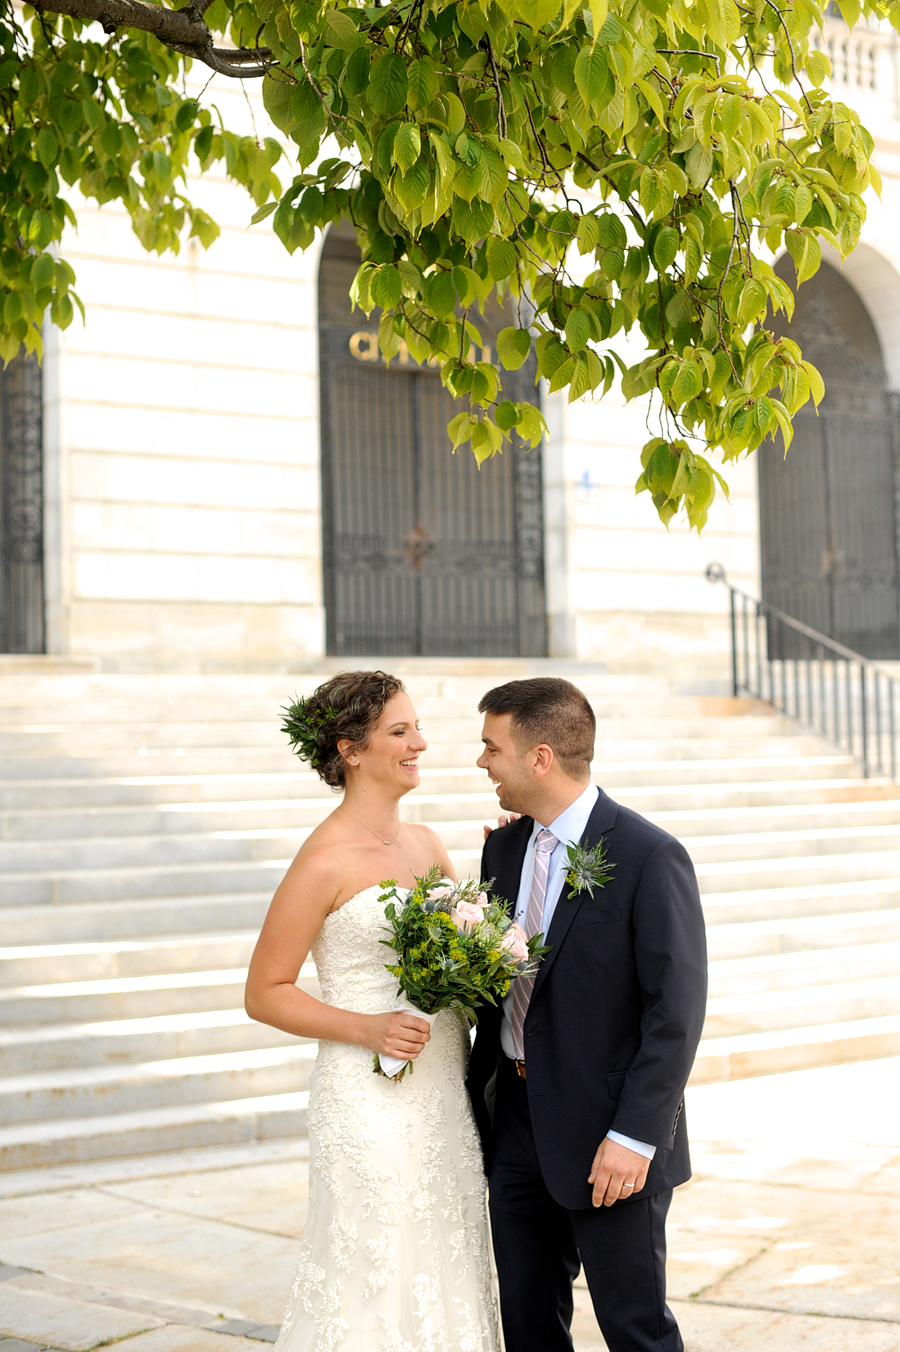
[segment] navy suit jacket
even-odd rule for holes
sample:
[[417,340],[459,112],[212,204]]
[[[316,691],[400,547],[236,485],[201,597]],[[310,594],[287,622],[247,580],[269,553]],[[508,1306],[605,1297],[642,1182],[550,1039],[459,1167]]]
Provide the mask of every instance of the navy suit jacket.
[[[695,873],[687,852],[676,839],[601,792],[581,841],[592,846],[605,839],[607,860],[616,868],[606,886],[575,896],[565,885],[545,940],[551,947],[541,962],[524,1026],[527,1092],[533,1133],[542,1175],[553,1198],[567,1209],[585,1209],[592,1204],[587,1179],[596,1149],[610,1128],[657,1147],[644,1188],[635,1197],[670,1189],[691,1177],[683,1096],[704,1022],[707,984],[705,928]],[[500,1057],[501,1009],[491,1006],[482,1008],[469,1066],[468,1087],[489,1170],[493,1144],[493,1100]],[[514,909],[533,820],[525,817],[490,834],[482,855],[482,878],[494,880],[494,893]]]

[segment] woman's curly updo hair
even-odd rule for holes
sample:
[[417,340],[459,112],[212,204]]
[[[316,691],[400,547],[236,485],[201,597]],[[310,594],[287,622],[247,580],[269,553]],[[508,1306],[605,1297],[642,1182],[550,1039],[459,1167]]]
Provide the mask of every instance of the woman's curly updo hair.
[[366,748],[370,734],[390,698],[406,689],[400,679],[377,670],[342,672],[323,683],[308,697],[296,699],[282,709],[285,715],[282,730],[288,735],[294,752],[309,764],[327,784],[334,788],[343,788],[346,780],[346,761],[337,748],[340,741],[349,740],[353,750]]

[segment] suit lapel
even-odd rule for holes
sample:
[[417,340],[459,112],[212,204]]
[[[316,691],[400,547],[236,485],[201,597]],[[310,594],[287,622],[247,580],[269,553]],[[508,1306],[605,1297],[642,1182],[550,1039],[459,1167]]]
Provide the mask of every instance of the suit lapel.
[[[532,993],[532,1001],[544,981],[576,915],[586,894],[575,895],[565,882],[545,940],[551,947],[540,963]],[[599,843],[604,833],[614,828],[619,807],[601,789],[584,832],[579,843],[593,847]]]

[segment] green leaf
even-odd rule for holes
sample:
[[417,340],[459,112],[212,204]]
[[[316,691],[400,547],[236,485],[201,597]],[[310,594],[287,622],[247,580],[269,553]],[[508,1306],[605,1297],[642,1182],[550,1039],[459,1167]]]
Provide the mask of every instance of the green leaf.
[[586,103],[591,104],[598,100],[611,82],[609,67],[605,53],[601,48],[582,46],[575,63],[574,75],[577,88]]
[[356,49],[362,43],[363,39],[356,25],[347,12],[334,9],[327,9],[323,16],[326,41],[332,46],[338,49],[350,52]]
[[37,146],[38,156],[43,166],[48,169],[56,160],[59,152],[58,142],[53,132],[45,126],[39,133],[37,139]]
[[371,277],[370,286],[370,294],[375,303],[383,309],[389,309],[397,305],[401,297],[402,291],[402,281],[400,272],[395,265],[387,265],[382,267]]
[[498,202],[506,190],[508,183],[508,170],[502,157],[490,147],[485,147],[481,156],[481,178],[479,194],[484,200],[493,203]]
[[428,165],[424,157],[420,157],[407,174],[397,175],[393,182],[394,193],[405,211],[414,211],[424,203],[431,186],[431,180]]
[[585,347],[591,335],[591,324],[589,316],[584,310],[573,308],[567,317],[565,327],[566,341],[571,352],[578,353]]
[[817,409],[825,394],[825,384],[818,370],[810,363],[806,361],[802,361],[801,365],[809,380],[810,390],[816,409]]
[[398,114],[406,103],[408,88],[407,67],[402,57],[394,53],[388,53],[374,62],[371,68],[368,91],[368,98],[373,111],[383,117],[388,117]]
[[502,401],[496,406],[495,413],[495,421],[502,431],[510,431],[519,422],[519,413],[516,404],[509,401]]
[[51,256],[47,254],[41,254],[33,261],[29,280],[32,289],[36,292],[51,285],[55,276],[54,262]]
[[531,350],[531,338],[527,329],[511,326],[500,330],[496,341],[498,357],[506,370],[513,371],[518,370],[526,360]]
[[405,175],[418,160],[421,150],[421,136],[419,128],[415,123],[405,122],[400,124],[394,139],[392,149],[392,160]]
[[415,111],[426,108],[434,101],[437,91],[437,75],[433,63],[427,58],[422,58],[411,63],[408,69],[408,80],[407,103],[411,110]]
[[278,202],[269,202],[261,207],[252,215],[250,223],[252,225],[257,224],[264,220],[277,209]]
[[509,240],[503,240],[493,237],[488,241],[487,250],[487,263],[491,277],[497,280],[501,280],[509,276],[515,270],[517,255],[514,245]]
[[674,261],[678,251],[680,241],[678,231],[672,227],[665,226],[658,231],[653,246],[653,257],[657,270],[660,274],[665,273]]
[[712,172],[713,160],[713,149],[711,145],[703,146],[700,142],[696,142],[691,148],[686,157],[685,164],[688,177],[692,187],[699,189],[705,186]]
[[424,299],[426,304],[439,319],[443,319],[452,314],[455,308],[457,299],[456,292],[451,274],[446,271],[437,271],[426,277],[424,283]]

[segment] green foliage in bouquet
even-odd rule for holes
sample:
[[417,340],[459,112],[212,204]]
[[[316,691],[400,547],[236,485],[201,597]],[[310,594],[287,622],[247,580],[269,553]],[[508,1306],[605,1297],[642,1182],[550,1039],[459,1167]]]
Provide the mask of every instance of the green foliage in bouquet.
[[[527,957],[518,956],[511,944],[510,930],[525,939],[500,902],[491,897],[484,884],[471,879],[452,886],[436,865],[403,896],[394,880],[384,881],[382,896],[390,936],[382,941],[396,956],[386,967],[397,978],[399,993],[423,1013],[430,1014],[450,1008],[466,1027],[477,1021],[480,1004],[497,1004],[506,994],[512,980],[521,975],[534,975],[539,959],[547,950],[538,934],[527,941]],[[451,915],[462,907],[476,907],[482,917],[461,930]],[[486,906],[477,899],[488,896]]]

